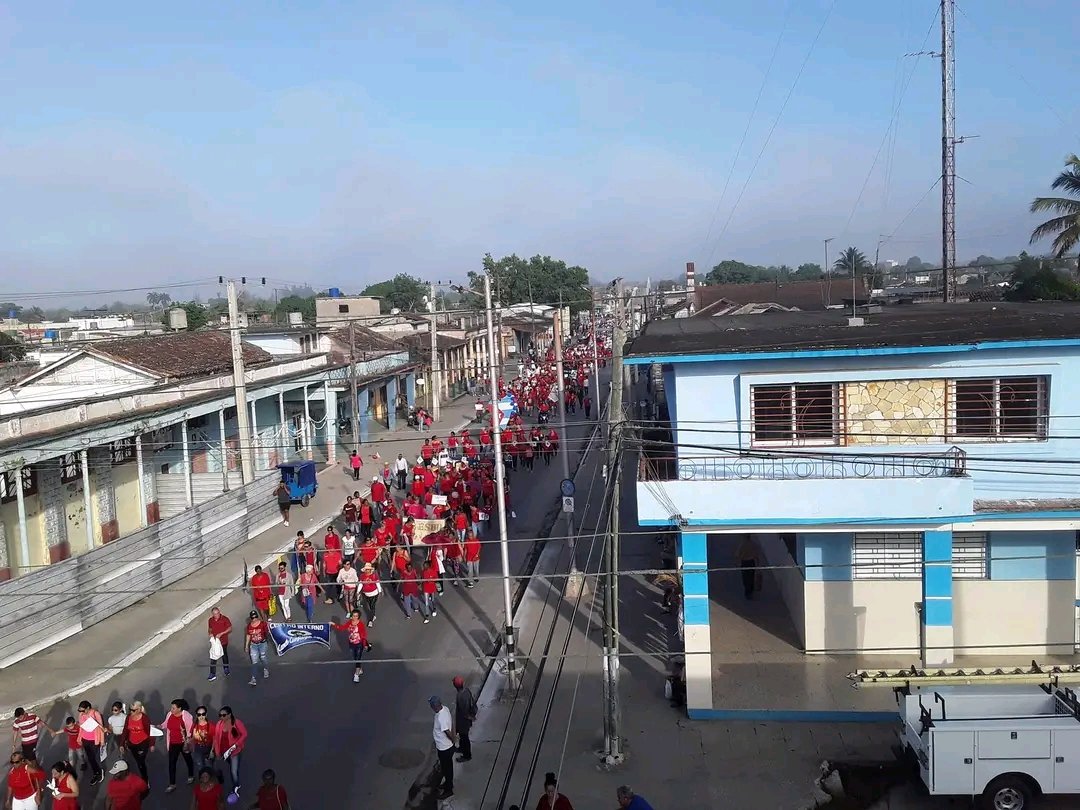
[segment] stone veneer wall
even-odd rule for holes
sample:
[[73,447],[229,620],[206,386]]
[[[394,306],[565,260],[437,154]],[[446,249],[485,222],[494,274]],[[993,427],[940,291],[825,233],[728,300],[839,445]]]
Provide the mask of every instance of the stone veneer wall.
[[894,380],[845,383],[845,409],[847,441],[848,445],[891,444],[923,444],[943,441],[946,427],[946,380]]

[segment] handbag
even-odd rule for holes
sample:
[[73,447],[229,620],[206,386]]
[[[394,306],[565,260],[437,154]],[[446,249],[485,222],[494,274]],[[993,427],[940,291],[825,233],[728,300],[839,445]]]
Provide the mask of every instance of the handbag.
[[209,656],[212,661],[220,660],[224,656],[223,646],[220,640],[216,637],[211,637],[209,643]]

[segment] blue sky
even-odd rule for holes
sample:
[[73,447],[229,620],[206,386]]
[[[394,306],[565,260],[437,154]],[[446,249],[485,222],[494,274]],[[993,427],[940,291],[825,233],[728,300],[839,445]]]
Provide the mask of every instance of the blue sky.
[[[872,253],[882,234],[892,234],[882,257],[937,259],[939,193],[925,194],[940,174],[938,61],[901,55],[940,46],[933,0],[732,0],[721,2],[392,3],[103,3],[24,2],[0,6],[0,88],[7,113],[0,124],[1,295],[42,290],[133,287],[236,273],[355,289],[403,270],[426,278],[463,279],[485,253],[547,253],[587,266],[596,278],[675,277],[687,259],[706,267],[726,257],[764,264],[819,261],[825,236]],[[980,137],[959,146],[959,255],[1018,253],[1033,225],[1026,205],[1045,190],[1068,152],[1080,150],[1080,94],[1073,93],[1080,5],[1073,0],[965,0],[958,14],[958,133]],[[735,155],[774,50],[777,54],[738,160]],[[766,140],[815,36],[828,19],[766,147]]]

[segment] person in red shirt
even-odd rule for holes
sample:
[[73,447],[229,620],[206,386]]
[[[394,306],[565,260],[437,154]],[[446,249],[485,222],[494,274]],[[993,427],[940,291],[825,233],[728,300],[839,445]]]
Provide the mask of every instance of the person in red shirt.
[[337,583],[337,576],[342,564],[342,555],[340,549],[327,548],[322,555],[322,568],[324,600],[324,604],[332,604],[336,601],[338,588]]
[[420,451],[420,456],[425,464],[426,466],[431,464],[435,454],[435,450],[430,439],[425,439],[424,443]]
[[329,550],[332,549],[341,550],[341,539],[332,525],[327,527],[324,537],[324,548]]
[[[34,807],[40,805],[44,773],[39,769],[18,750],[11,754],[9,762],[11,766],[7,777],[7,793],[4,808],[10,808],[14,806],[13,802],[18,801],[20,807]],[[30,805],[31,799],[35,801]]]
[[465,568],[466,588],[473,588],[479,580],[479,565],[481,550],[481,543],[471,530],[466,533],[464,544]]
[[[208,637],[218,639],[222,647],[222,660],[224,674],[228,676],[230,671],[229,666],[229,657],[228,644],[232,626],[231,620],[221,612],[220,608],[214,607],[208,620]],[[208,681],[214,681],[217,676],[217,661],[210,659]]]
[[421,576],[422,597],[425,605],[431,617],[437,616],[437,594],[440,575],[437,562],[432,554],[423,570]]
[[355,609],[351,613],[348,621],[342,624],[330,622],[332,629],[347,633],[347,639],[354,662],[353,682],[357,683],[363,673],[362,662],[363,653],[371,647],[368,640],[367,631],[359,610]]
[[371,500],[377,504],[381,504],[386,500],[387,492],[386,486],[377,476],[371,480],[370,492]]
[[267,646],[270,632],[269,624],[254,611],[249,614],[249,621],[245,631],[245,650],[251,662],[251,677],[249,681],[250,686],[256,686],[259,667],[261,661],[264,680],[269,677],[268,661],[269,661]]
[[171,793],[176,790],[177,763],[182,755],[188,772],[187,784],[193,784],[195,773],[193,760],[190,750],[190,730],[194,722],[184,699],[176,699],[171,702],[166,720],[159,726],[165,733],[165,742],[168,755],[169,773],[169,784],[164,792]]
[[374,530],[373,538],[379,550],[379,556],[380,562],[384,560],[388,552],[387,551],[391,541],[391,536],[389,530],[385,523]]
[[256,565],[251,580],[251,594],[256,609],[264,620],[269,616],[269,602],[273,595],[271,586],[272,582],[269,574],[263,571],[261,565]]
[[287,793],[284,787],[276,784],[276,774],[271,768],[262,773],[262,784],[258,790],[256,800],[251,806],[250,810],[291,810]]
[[51,776],[55,786],[52,803],[52,810],[79,810],[78,805],[79,788],[78,783],[78,777],[75,770],[69,763],[62,761],[53,765],[51,769]]
[[368,500],[365,498],[361,500],[359,508],[359,515],[361,534],[364,538],[370,538],[372,534],[373,518],[373,508]]
[[378,599],[382,592],[382,584],[373,564],[365,563],[362,568],[359,578],[359,591],[369,614],[368,624],[373,625],[376,620],[376,608]]
[[399,586],[403,608],[407,620],[412,617],[413,612],[418,611],[422,614],[425,624],[429,622],[428,608],[425,602],[421,597],[421,586],[418,575],[412,564],[411,558],[406,557],[403,567],[399,575],[400,581]]
[[199,778],[193,789],[193,795],[192,810],[221,810],[224,806],[224,788],[214,777],[212,769],[204,766],[199,772]]
[[142,800],[149,794],[149,786],[141,777],[130,773],[127,762],[121,759],[113,764],[109,770],[111,778],[107,786],[106,810],[142,810]]

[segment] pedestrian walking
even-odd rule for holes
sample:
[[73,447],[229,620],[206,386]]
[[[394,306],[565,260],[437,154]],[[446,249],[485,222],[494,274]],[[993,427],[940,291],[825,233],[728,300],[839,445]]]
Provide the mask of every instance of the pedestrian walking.
[[24,756],[22,752],[17,750],[11,753],[9,761],[10,767],[7,777],[6,799],[4,807],[10,810],[37,810],[41,805],[41,795],[44,773],[35,765],[34,761]]
[[457,735],[458,762],[466,762],[472,760],[471,744],[469,733],[477,715],[477,704],[471,691],[465,686],[464,679],[460,676],[455,676],[452,682],[456,691],[455,708],[455,728]]
[[400,491],[405,491],[408,469],[408,461],[404,458],[403,454],[399,453],[394,464],[394,468],[396,488]]
[[434,714],[433,733],[434,742],[437,753],[441,778],[439,800],[446,799],[454,795],[454,772],[453,757],[456,735],[453,729],[453,719],[449,709],[443,706],[441,699],[437,696],[433,696],[427,701]]
[[284,526],[289,527],[289,521],[291,502],[291,494],[288,487],[284,481],[280,481],[275,490],[275,495]]
[[165,790],[166,794],[176,791],[177,762],[183,757],[187,772],[187,784],[194,784],[195,770],[190,748],[190,733],[195,721],[188,710],[186,700],[178,698],[171,701],[166,720],[158,726],[165,734],[165,742],[167,751],[169,783]]
[[473,588],[479,580],[479,570],[481,550],[481,544],[474,532],[470,530],[466,535],[464,546],[465,574],[467,588]]
[[422,571],[421,580],[422,598],[427,609],[427,614],[424,619],[424,624],[428,623],[430,617],[437,617],[437,596],[439,580],[439,570],[435,560],[432,557]]
[[307,620],[310,624],[314,619],[315,599],[320,589],[315,569],[313,564],[306,564],[304,572],[299,576],[300,593],[301,601],[305,609]]
[[360,593],[369,616],[367,624],[372,625],[376,622],[376,608],[378,600],[382,593],[382,584],[373,564],[365,563],[359,577],[359,585]]
[[737,548],[736,554],[739,561],[741,578],[745,599],[750,600],[756,591],[760,590],[759,583],[759,571],[760,551],[752,536],[746,535]]
[[105,806],[106,810],[141,810],[143,799],[149,794],[149,785],[139,776],[130,773],[127,763],[121,760],[112,765],[109,771],[111,778],[107,786]]
[[549,772],[545,774],[544,793],[541,797],[537,805],[537,810],[575,810],[568,798],[557,790],[557,780],[554,772]]
[[[208,680],[213,681],[217,676],[217,660],[222,661],[224,674],[228,677],[230,664],[228,647],[229,639],[232,629],[232,621],[222,613],[219,607],[214,607],[208,619],[208,633],[210,640],[211,650]],[[220,646],[220,654],[215,658],[214,654],[217,650],[213,642],[215,638]]]
[[635,794],[631,788],[625,785],[616,788],[616,795],[619,805],[622,810],[653,810],[652,806],[642,797]]
[[419,577],[412,564],[411,559],[405,562],[405,569],[401,572],[399,586],[401,594],[402,605],[406,619],[410,619],[414,611],[419,611],[422,615],[425,623],[429,623],[428,608],[421,595]]
[[195,767],[196,773],[201,775],[202,771],[210,765],[213,757],[212,749],[215,724],[209,719],[208,708],[201,705],[196,708],[195,720],[190,732],[191,752]]
[[52,810],[79,810],[78,806],[79,788],[76,772],[69,762],[62,760],[52,766],[50,775],[53,783],[51,791],[52,797]]
[[270,602],[273,596],[272,589],[272,581],[270,575],[264,571],[261,565],[256,565],[250,582],[251,590],[251,595],[255,608],[263,619],[268,618]]
[[264,680],[269,677],[267,646],[268,648],[269,624],[260,617],[256,611],[251,611],[249,615],[249,621],[245,629],[245,649],[251,664],[251,677],[249,681],[250,686],[256,686],[259,668],[261,663]]
[[258,789],[255,801],[250,805],[249,810],[291,810],[288,795],[284,787],[276,783],[276,774],[274,770],[268,769],[262,773],[262,783]]
[[351,470],[354,481],[359,481],[361,468],[363,464],[362,459],[356,450],[353,450],[350,455],[349,460]]
[[90,785],[102,783],[104,776],[101,761],[101,751],[105,738],[105,727],[100,713],[87,701],[81,701],[78,706],[79,740],[92,774]]
[[353,610],[348,621],[342,624],[330,623],[335,630],[345,632],[355,665],[352,682],[357,683],[363,673],[362,662],[363,653],[371,648],[367,635],[366,629],[359,610]]
[[66,759],[73,769],[77,768],[86,771],[88,766],[80,741],[80,730],[74,717],[67,716],[61,729],[57,731],[50,731],[54,737],[63,734],[66,742]]
[[112,742],[119,759],[124,757],[124,743],[127,720],[127,715],[123,702],[116,701],[111,705],[110,714],[105,718],[109,736],[106,745]]
[[150,721],[145,711],[145,707],[141,701],[135,700],[130,704],[123,741],[123,748],[131,753],[141,778],[148,783],[147,757],[153,746],[153,740]]
[[12,731],[14,750],[21,750],[24,758],[29,762],[37,762],[36,751],[40,735],[40,729],[48,728],[38,715],[19,707],[14,710]]
[[291,575],[285,562],[278,562],[278,569],[275,580],[274,595],[277,600],[285,621],[291,621],[291,602],[295,586]]
[[342,566],[342,555],[339,549],[328,547],[323,551],[321,560],[323,579],[323,587],[324,603],[331,606],[337,599],[338,588],[337,581],[337,576]]
[[248,733],[245,726],[239,719],[235,717],[230,706],[224,706],[219,709],[218,721],[215,727],[212,748],[215,757],[228,766],[228,773],[232,785],[231,792],[238,797],[241,787],[240,770],[242,753],[246,744]]
[[359,576],[350,559],[346,559],[342,567],[337,576],[337,583],[341,586],[343,603],[346,611],[351,613],[356,605],[356,597],[359,580]]
[[222,810],[225,806],[223,785],[217,781],[211,768],[205,766],[199,769],[198,781],[193,788],[193,796],[190,810]]
[[586,420],[589,420],[591,417],[591,411],[592,403],[591,398],[587,395],[585,395],[582,402]]

